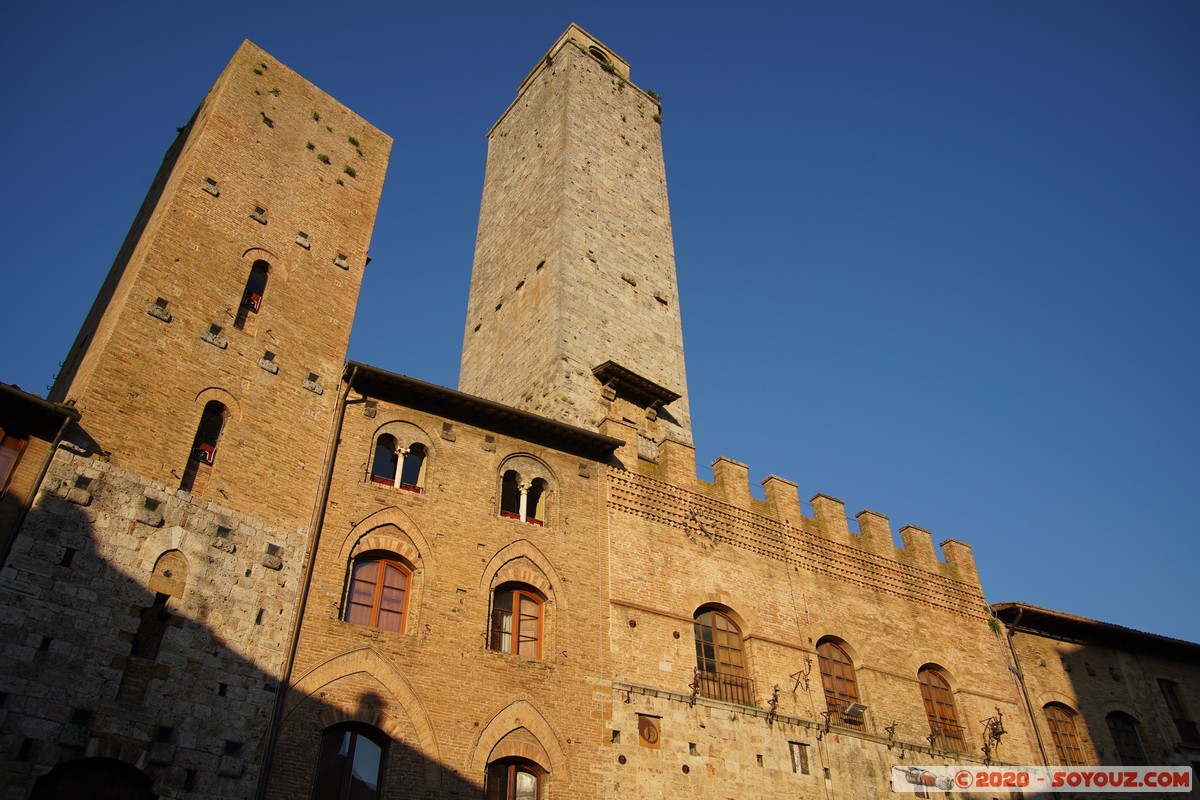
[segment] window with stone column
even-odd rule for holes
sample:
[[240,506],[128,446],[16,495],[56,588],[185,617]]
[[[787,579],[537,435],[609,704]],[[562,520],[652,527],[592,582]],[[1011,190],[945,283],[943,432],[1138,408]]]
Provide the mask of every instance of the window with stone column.
[[546,526],[550,518],[551,478],[548,468],[538,460],[525,456],[508,459],[502,467],[501,477],[499,514],[503,518],[538,526]]

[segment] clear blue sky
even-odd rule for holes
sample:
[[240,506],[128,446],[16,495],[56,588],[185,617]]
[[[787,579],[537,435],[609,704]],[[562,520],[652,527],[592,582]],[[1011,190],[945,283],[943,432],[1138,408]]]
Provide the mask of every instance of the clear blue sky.
[[[635,84],[660,92],[694,427],[701,465],[722,454],[750,464],[753,485],[772,472],[799,483],[802,499],[821,491],[890,516],[894,530],[911,523],[972,544],[990,601],[1018,600],[1200,642],[1200,413],[1200,4],[1192,2],[1089,2],[491,3],[201,3],[20,3],[8,8],[0,38],[1,231],[6,247],[0,379],[42,393],[65,353],[166,149],[243,37],[252,39],[396,139],[349,356],[387,369],[455,387],[488,129],[515,95],[516,86],[568,23],[575,20],[631,63]],[[392,320],[401,314],[421,333],[397,348]]]

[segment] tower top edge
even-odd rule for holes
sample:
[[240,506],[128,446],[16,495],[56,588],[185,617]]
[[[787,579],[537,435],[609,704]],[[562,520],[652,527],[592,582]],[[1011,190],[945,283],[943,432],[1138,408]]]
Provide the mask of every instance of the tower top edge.
[[573,44],[583,51],[591,54],[602,61],[606,61],[612,65],[615,74],[628,81],[630,76],[630,65],[610,48],[577,24],[572,22],[540,59],[522,81],[517,90],[518,97],[548,60],[552,59],[566,44]]

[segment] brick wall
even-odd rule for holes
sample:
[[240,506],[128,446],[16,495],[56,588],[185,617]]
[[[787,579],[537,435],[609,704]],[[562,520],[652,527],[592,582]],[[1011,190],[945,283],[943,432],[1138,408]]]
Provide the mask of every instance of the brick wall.
[[[174,146],[72,352],[53,395],[76,403],[92,448],[137,473],[179,486],[205,402],[216,400],[228,407],[229,419],[204,495],[261,517],[296,526],[310,522],[314,483],[321,467],[334,395],[311,391],[335,386],[343,364],[391,140],[249,41],[240,48]],[[235,324],[252,264],[261,259],[271,265],[260,311],[240,330]]]

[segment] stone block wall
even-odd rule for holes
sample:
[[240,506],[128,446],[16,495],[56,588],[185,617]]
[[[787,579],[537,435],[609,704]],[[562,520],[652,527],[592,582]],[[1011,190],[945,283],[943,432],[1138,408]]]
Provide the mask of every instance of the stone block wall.
[[280,677],[307,530],[271,525],[112,465],[60,450],[0,578],[0,681],[5,687],[0,733],[2,798],[26,798],[31,782],[59,762],[85,756],[114,756],[147,772],[161,797],[244,798],[253,794],[264,735]]
[[691,439],[677,285],[657,102],[586,50],[599,44],[574,27],[522,85],[521,94],[489,134],[488,162],[465,332],[460,389],[593,430],[607,413],[591,370],[610,359],[681,396],[663,411],[664,436],[689,443]]

